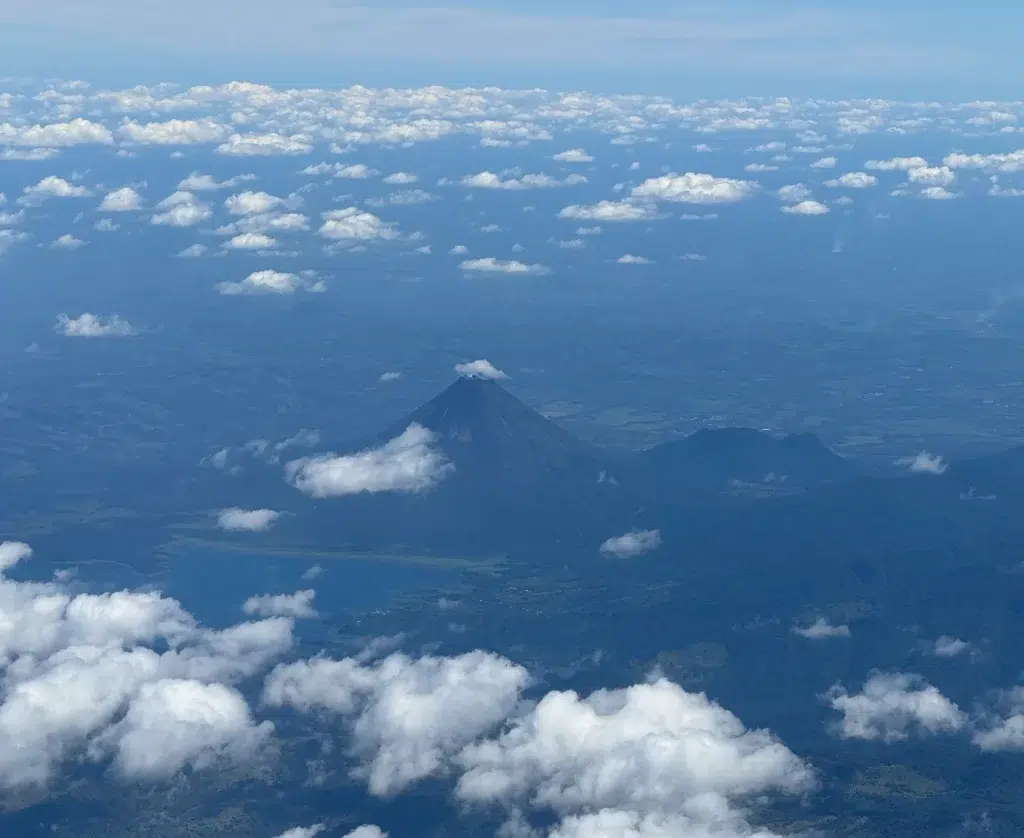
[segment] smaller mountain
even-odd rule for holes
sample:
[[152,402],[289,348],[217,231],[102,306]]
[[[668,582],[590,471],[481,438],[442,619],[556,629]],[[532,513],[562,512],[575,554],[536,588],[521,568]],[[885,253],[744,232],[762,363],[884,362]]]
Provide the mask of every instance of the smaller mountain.
[[833,452],[814,434],[801,433],[778,437],[759,430],[738,428],[702,429],[687,437],[658,445],[638,455],[634,478],[649,490],[671,495],[711,492],[737,494],[795,492],[853,478],[857,472],[850,462]]

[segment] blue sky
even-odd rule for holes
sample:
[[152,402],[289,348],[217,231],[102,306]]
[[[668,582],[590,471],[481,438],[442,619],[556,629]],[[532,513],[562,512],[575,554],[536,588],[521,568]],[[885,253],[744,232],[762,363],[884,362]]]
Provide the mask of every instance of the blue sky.
[[507,86],[583,87],[665,93],[688,97],[755,94],[916,97],[947,99],[1015,96],[1024,68],[1014,35],[1024,24],[1024,9],[1009,3],[903,0],[897,7],[883,0],[838,0],[830,3],[795,0],[672,2],[664,0],[495,3],[491,0],[384,0],[370,6],[344,0],[184,0],[161,4],[114,0],[93,4],[72,0],[0,0],[5,25],[0,35],[0,73],[77,76],[103,82],[227,80],[240,77],[280,84],[493,84]]

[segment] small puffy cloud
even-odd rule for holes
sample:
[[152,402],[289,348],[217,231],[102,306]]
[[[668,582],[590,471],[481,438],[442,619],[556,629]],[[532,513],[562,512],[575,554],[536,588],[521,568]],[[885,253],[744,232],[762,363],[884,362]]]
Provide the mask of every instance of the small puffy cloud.
[[926,735],[960,731],[967,723],[967,718],[957,705],[944,696],[939,690],[916,675],[877,673],[870,677],[859,694],[849,694],[843,686],[837,685],[829,691],[827,698],[832,708],[843,715],[838,727],[839,736],[846,738],[890,742],[905,740],[914,732]]
[[197,172],[193,172],[178,184],[178,190],[195,192],[210,191],[216,191],[222,189],[232,188],[241,182],[255,179],[255,175],[243,175],[218,181],[211,175]]
[[573,148],[553,155],[552,159],[560,162],[573,163],[586,163],[593,162],[595,158],[587,153],[583,148]]
[[280,516],[279,512],[269,509],[259,509],[249,510],[235,507],[221,510],[217,513],[217,526],[227,531],[266,532]]
[[434,445],[436,437],[432,431],[413,423],[399,436],[378,447],[343,455],[330,454],[296,460],[287,465],[286,474],[289,483],[304,493],[317,498],[333,497],[364,493],[395,492],[420,492],[433,488],[453,471],[454,467]]
[[104,317],[89,313],[84,313],[77,317],[72,317],[62,312],[58,316],[55,331],[68,337],[96,338],[101,337],[120,337],[136,335],[136,331],[130,323],[116,314]]
[[121,138],[131,143],[149,145],[187,145],[219,142],[227,133],[227,128],[211,120],[187,120],[173,119],[165,122],[152,122],[144,124],[133,122],[127,122],[118,127],[118,133]]
[[333,177],[340,179],[367,179],[380,173],[376,170],[371,168],[364,164],[352,164],[348,165],[340,165],[335,168]]
[[261,233],[242,233],[223,243],[222,247],[227,249],[242,250],[263,250],[272,248],[277,245],[277,240],[271,237]]
[[550,272],[549,267],[539,264],[529,264],[514,260],[504,260],[491,257],[485,257],[462,261],[458,267],[465,272],[500,273],[522,275],[543,275]]
[[318,232],[320,236],[335,241],[364,241],[376,239],[394,239],[398,234],[393,224],[381,220],[378,216],[354,207],[329,211],[321,215],[324,221]]
[[975,154],[952,153],[942,160],[945,166],[955,169],[980,169],[992,172],[1005,173],[1018,173],[1024,171],[1024,148],[1009,153]]
[[777,190],[776,195],[780,201],[796,203],[801,202],[810,198],[812,193],[810,189],[801,183],[784,185]]
[[793,633],[808,639],[817,640],[844,637],[851,637],[851,632],[849,626],[845,625],[833,625],[825,618],[819,618],[810,625],[805,627],[795,627],[792,629]]
[[142,197],[133,187],[124,187],[108,193],[103,199],[98,209],[107,212],[119,212],[136,211],[142,209]]
[[570,205],[563,208],[558,214],[558,218],[582,221],[615,222],[623,222],[649,220],[656,217],[656,210],[652,207],[627,201],[618,201],[602,200],[595,204],[589,205]]
[[221,235],[233,236],[244,233],[258,233],[265,234],[271,232],[291,233],[308,230],[309,226],[309,219],[304,214],[292,212],[284,213],[271,212],[244,216],[230,224],[219,227],[216,232]]
[[[8,123],[0,123],[0,145],[16,146],[45,149],[52,149],[83,144],[99,144],[108,145],[113,142],[113,136],[105,126],[82,118],[78,118],[67,122],[21,126]],[[48,155],[27,157],[22,159],[48,159]],[[11,157],[7,159],[18,159]]]
[[6,542],[0,542],[0,574],[5,572],[20,562],[31,557],[33,553],[31,546],[23,542],[4,541]]
[[823,157],[811,163],[809,168],[820,169],[831,169],[836,167],[838,161],[836,157],[832,156]]
[[[326,827],[322,824],[317,824],[307,827],[294,827],[275,837],[277,838],[314,838],[322,832]],[[362,829],[365,827],[360,827],[357,829]]]
[[50,198],[75,198],[88,196],[92,193],[85,187],[75,185],[64,179],[56,176],[47,176],[34,185],[23,188],[23,193],[18,202],[23,205],[35,206]]
[[619,558],[628,558],[638,556],[661,547],[662,541],[660,531],[656,529],[651,530],[633,531],[620,536],[609,538],[600,546],[600,552],[604,555]]
[[268,269],[251,273],[245,279],[234,282],[225,281],[217,285],[217,290],[223,295],[231,296],[246,295],[260,295],[269,294],[288,295],[300,290],[305,290],[316,293],[325,290],[321,281],[309,282],[305,275]]
[[870,170],[885,171],[910,171],[916,168],[927,167],[928,163],[924,158],[917,156],[912,157],[896,157],[885,160],[868,160],[865,164],[865,168]]
[[230,214],[235,215],[248,215],[268,212],[285,203],[284,199],[264,192],[246,191],[238,194],[232,195],[225,200],[224,204]]
[[942,635],[936,641],[932,650],[934,655],[938,657],[949,658],[956,657],[971,651],[971,645],[965,641],[948,635]]
[[60,150],[53,148],[32,148],[26,149],[8,148],[0,151],[0,160],[7,161],[43,161],[52,159],[60,155]]
[[632,189],[631,196],[635,199],[659,200],[695,204],[733,203],[750,197],[760,188],[756,183],[749,181],[718,177],[709,174],[697,173],[686,173],[681,175],[672,173],[664,176],[648,179]]
[[495,380],[507,379],[508,377],[504,372],[494,366],[490,361],[484,359],[481,359],[470,362],[460,363],[455,365],[454,370],[456,374],[463,377],[476,378]]
[[744,166],[744,171],[751,173],[765,173],[779,171],[779,166],[761,163],[751,163]]
[[431,202],[437,200],[438,196],[434,194],[421,189],[412,189],[408,190],[401,190],[379,198],[371,198],[366,201],[367,205],[375,207],[404,206],[413,206]]
[[381,182],[391,185],[408,185],[418,182],[418,177],[414,174],[400,171],[391,174],[383,178]]
[[29,238],[28,234],[19,231],[8,229],[0,229],[0,254],[4,253],[12,246],[21,242],[25,241]]
[[652,260],[646,257],[630,254],[625,254],[616,260],[618,264],[639,265],[643,265],[652,264]]
[[298,619],[313,619],[319,615],[313,605],[315,598],[315,591],[311,589],[299,591],[293,594],[267,595],[260,595],[249,598],[243,605],[243,611],[246,615],[265,618],[272,617],[288,617]]
[[396,653],[368,667],[353,659],[335,660],[321,658],[278,666],[265,680],[264,701],[271,706],[290,706],[302,712],[329,711],[350,720],[353,755],[361,762],[354,775],[366,779],[369,791],[376,796],[393,796],[417,781],[445,770],[450,762],[463,748],[499,726],[514,710],[529,679],[525,669],[497,655],[479,650],[455,657],[425,657],[414,659]]
[[877,185],[878,178],[865,172],[850,172],[842,175],[838,178],[825,181],[825,186],[836,188],[846,188],[859,189],[868,188]]
[[176,257],[180,258],[189,259],[200,258],[207,254],[208,250],[207,246],[200,243],[196,243],[187,247],[178,253]]
[[164,211],[151,216],[150,224],[181,228],[193,226],[212,217],[212,210],[208,204],[197,201],[194,195],[187,191],[177,191],[160,202],[156,207]]
[[258,156],[299,155],[306,154],[312,151],[313,146],[308,137],[301,135],[288,136],[276,133],[242,135],[237,133],[232,135],[222,144],[215,149],[216,153],[229,156]]
[[916,456],[901,458],[895,462],[898,465],[906,467],[911,473],[918,474],[941,475],[947,470],[948,466],[942,457],[926,451],[921,451]]
[[955,171],[946,166],[932,167],[915,167],[908,172],[908,182],[915,185],[924,186],[936,186],[945,187],[953,183],[955,179]]
[[972,738],[972,742],[982,750],[987,752],[1006,751],[1024,751],[1024,688],[1017,687],[1003,694],[1001,702],[1004,706],[1002,714],[998,716],[994,715],[981,721]]
[[380,383],[387,383],[398,380],[402,377],[402,373],[395,371],[386,371],[380,375],[379,380]]
[[920,197],[929,200],[950,200],[956,197],[956,193],[951,192],[942,186],[930,186],[921,190]]
[[815,200],[804,200],[797,203],[781,207],[781,211],[789,214],[809,216],[818,216],[827,214],[831,211],[828,206]]
[[588,182],[583,175],[570,175],[561,180],[544,174],[526,174],[516,178],[502,179],[500,175],[487,171],[463,177],[460,182],[462,185],[474,188],[505,190],[520,190],[577,185]]
[[63,234],[49,244],[49,249],[54,250],[76,250],[82,247],[87,243],[83,240],[78,238],[71,234]]
[[452,255],[463,255],[468,254],[469,250],[465,245],[455,245],[450,249],[449,253]]

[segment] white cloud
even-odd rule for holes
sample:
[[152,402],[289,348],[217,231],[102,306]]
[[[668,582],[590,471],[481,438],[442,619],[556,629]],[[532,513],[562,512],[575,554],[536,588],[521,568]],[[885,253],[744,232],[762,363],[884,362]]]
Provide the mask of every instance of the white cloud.
[[5,572],[20,562],[29,558],[33,555],[32,548],[27,543],[21,542],[5,541],[0,543],[0,574]]
[[86,338],[107,337],[121,337],[135,335],[137,330],[127,321],[115,314],[108,317],[104,317],[89,313],[84,313],[74,319],[66,314],[62,313],[58,315],[55,330],[68,337],[82,337]]
[[2,254],[14,245],[27,240],[29,238],[28,234],[19,231],[8,229],[0,229],[0,254]]
[[144,124],[129,121],[118,127],[118,134],[125,140],[132,143],[148,145],[186,145],[219,142],[227,133],[227,128],[211,120],[185,120],[173,119],[165,122],[152,122]]
[[632,189],[631,197],[635,198],[698,204],[730,203],[742,200],[755,194],[759,187],[755,182],[717,177],[709,174],[697,173],[686,173],[681,175],[672,173],[664,176],[648,179]]
[[890,742],[906,740],[912,732],[928,735],[958,731],[965,727],[967,718],[960,708],[935,688],[916,675],[877,673],[870,677],[859,694],[850,695],[841,685],[834,686],[827,696],[830,705],[843,715],[837,731],[844,738],[849,738]]
[[321,658],[278,666],[267,678],[263,700],[271,706],[290,706],[301,711],[328,710],[350,719],[354,755],[362,762],[355,775],[365,779],[372,795],[392,796],[419,780],[443,771],[457,752],[501,724],[513,712],[529,679],[525,669],[495,654],[477,651],[451,658],[425,657],[414,659],[396,653],[368,667],[354,659],[336,660]]
[[235,507],[220,510],[217,515],[217,525],[222,529],[229,531],[263,532],[268,530],[280,516],[279,512],[269,509],[259,509],[249,510]]
[[271,237],[261,233],[244,233],[238,235],[223,243],[222,247],[229,249],[240,250],[263,250],[272,248],[277,245],[277,240]]
[[616,260],[618,264],[643,265],[652,264],[652,260],[647,257],[629,254],[625,254]]
[[402,377],[402,373],[397,371],[386,371],[380,375],[379,380],[380,383],[387,383],[398,380]]
[[177,254],[178,258],[183,258],[187,259],[200,258],[208,252],[207,246],[200,243],[196,243],[185,248]]
[[393,224],[381,220],[378,216],[354,207],[329,211],[322,214],[324,221],[318,232],[321,237],[337,241],[363,241],[377,239],[393,239],[398,235]]
[[1024,688],[1016,687],[1003,694],[1004,715],[1000,717],[993,716],[982,720],[971,741],[982,750],[987,752],[1004,751],[1024,751]]
[[91,192],[85,187],[75,185],[57,176],[46,176],[35,185],[25,187],[18,203],[24,205],[35,206],[50,198],[73,198],[90,196]]
[[455,365],[454,370],[458,376],[476,378],[495,380],[507,379],[509,377],[505,373],[497,368],[489,361],[485,359],[481,359],[470,362],[460,363]]
[[620,536],[610,538],[603,542],[600,548],[601,553],[608,556],[628,558],[638,556],[656,549],[660,547],[662,543],[660,531],[656,529],[651,530],[633,531]]
[[450,254],[455,255],[463,255],[468,254],[469,250],[465,245],[454,245],[449,251]]
[[859,189],[868,188],[877,185],[878,178],[865,172],[850,172],[842,175],[838,178],[824,181],[826,186],[836,188],[846,188]]
[[955,172],[948,166],[926,167],[915,167],[908,172],[908,183],[923,186],[936,186],[945,187],[953,183],[955,179]]
[[408,185],[418,182],[418,177],[414,174],[400,171],[390,174],[382,179],[383,183],[391,185]]
[[948,466],[940,455],[934,455],[926,451],[921,451],[916,456],[901,458],[895,463],[901,466],[905,466],[911,473],[918,474],[941,475],[947,470]]
[[216,287],[220,294],[229,296],[274,294],[289,295],[301,290],[317,293],[326,290],[322,281],[309,281],[306,275],[268,269],[251,273],[242,280],[233,282],[227,281],[219,283]]
[[833,156],[823,157],[810,164],[810,168],[819,169],[831,169],[836,167],[837,163],[837,158]]
[[380,173],[376,170],[371,168],[364,164],[352,164],[348,165],[340,165],[335,168],[333,177],[340,179],[367,179]]
[[218,182],[212,175],[197,172],[193,172],[178,184],[177,190],[198,192],[203,191],[216,191],[222,189],[232,188],[242,182],[255,179],[254,175],[243,175],[227,179]]
[[955,193],[951,192],[944,187],[940,186],[931,186],[921,190],[919,197],[930,200],[949,200],[957,197]]
[[936,641],[933,648],[933,654],[938,657],[950,658],[955,657],[970,651],[972,647],[969,643],[960,639],[947,635],[942,635]]
[[586,163],[593,162],[595,158],[587,153],[583,148],[573,148],[553,155],[552,159],[562,162],[573,163]]
[[478,188],[508,190],[519,190],[577,185],[588,182],[585,176],[579,175],[570,175],[560,180],[544,174],[526,174],[516,178],[510,178],[503,180],[500,175],[487,171],[463,177],[460,182],[464,186]]
[[193,226],[212,217],[212,210],[208,204],[197,201],[192,193],[187,191],[178,191],[164,199],[156,207],[166,211],[153,215],[150,220],[151,224],[181,228]]
[[818,216],[827,214],[831,211],[828,206],[815,200],[804,200],[797,203],[781,207],[782,212],[790,214],[809,216]]
[[1024,148],[1009,153],[977,154],[952,153],[942,160],[944,165],[953,169],[980,169],[992,172],[1005,173],[1018,173],[1024,171]]
[[811,190],[801,183],[782,186],[777,190],[776,195],[780,201],[797,203],[811,198]]
[[365,493],[392,492],[419,492],[433,488],[455,468],[435,446],[435,435],[429,430],[417,424],[412,424],[399,436],[378,447],[344,455],[329,454],[301,459],[289,463],[286,469],[287,481],[304,493],[319,498]]
[[550,272],[549,267],[539,264],[529,264],[514,260],[504,260],[491,257],[486,257],[462,261],[459,266],[462,271],[469,272],[498,273],[522,275],[544,275]]
[[868,160],[865,164],[865,168],[870,170],[889,171],[910,171],[916,168],[920,168],[927,167],[928,163],[924,158],[917,156],[912,157],[896,157],[885,160]]
[[243,605],[243,611],[247,616],[270,617],[289,617],[297,619],[312,619],[317,617],[318,613],[314,607],[315,591],[311,589],[305,589],[292,594],[268,595],[262,595],[249,598]]
[[49,244],[49,249],[54,250],[76,250],[82,247],[87,243],[83,240],[78,238],[71,234],[63,234]]
[[798,635],[813,640],[843,637],[851,637],[851,632],[848,625],[833,625],[825,618],[819,618],[809,626],[803,627],[795,627],[791,630]]
[[98,207],[99,211],[116,212],[136,211],[142,209],[142,197],[133,187],[128,186],[109,192]]
[[284,199],[264,192],[246,191],[238,194],[232,195],[225,200],[224,204],[230,214],[237,215],[247,215],[267,213],[285,203]]
[[774,172],[779,170],[779,166],[760,163],[751,163],[744,166],[744,171],[751,173],[761,173]]
[[[0,123],[0,145],[7,145],[38,148],[50,148],[67,147],[82,144],[109,144],[113,142],[113,138],[109,130],[102,125],[82,118],[78,118],[70,121],[26,126],[14,125],[10,123]],[[32,156],[22,159],[48,159],[48,156]]]
[[[573,692],[550,691],[531,709],[519,717],[497,738],[468,746],[456,759],[463,772],[456,787],[456,798],[467,804],[499,804],[512,809],[527,805],[554,812],[562,821],[550,835],[559,837],[616,836],[623,838],[665,838],[679,836],[735,838],[755,834],[746,821],[745,803],[768,793],[801,794],[815,787],[814,772],[766,730],[747,730],[737,717],[702,694],[690,693],[663,679],[618,690],[601,690],[583,698]],[[758,838],[772,838],[774,833],[758,830]]]
[[371,198],[366,201],[367,205],[375,207],[402,206],[412,206],[431,202],[438,199],[436,195],[421,189],[410,189],[397,191],[381,198]]
[[[318,824],[307,827],[294,827],[275,837],[277,838],[313,838],[321,833],[326,827],[322,824]],[[351,838],[355,833],[355,831],[349,834],[346,838]],[[356,831],[363,829],[366,827],[359,827]],[[366,836],[366,838],[374,838],[374,836]]]
[[33,148],[27,149],[7,148],[0,151],[0,160],[7,161],[43,161],[52,159],[60,155],[60,151],[55,148]]
[[559,218],[582,221],[621,222],[648,220],[656,217],[656,210],[652,207],[633,203],[626,201],[617,201],[602,200],[595,204],[589,205],[570,205],[562,209],[558,214]]
[[236,133],[230,136],[226,142],[220,145],[215,149],[216,153],[231,156],[255,156],[300,155],[310,153],[313,147],[307,136],[303,135],[286,136],[278,133],[256,134],[241,135]]
[[273,213],[261,213],[242,217],[230,224],[219,227],[216,232],[221,235],[233,236],[243,233],[261,233],[276,232],[289,233],[303,231],[309,229],[309,219],[304,214],[292,212],[286,213]]

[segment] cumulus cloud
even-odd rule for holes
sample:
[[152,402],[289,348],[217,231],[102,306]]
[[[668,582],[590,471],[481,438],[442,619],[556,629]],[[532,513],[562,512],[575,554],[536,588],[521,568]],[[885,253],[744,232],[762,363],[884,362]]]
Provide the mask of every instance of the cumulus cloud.
[[948,635],[942,635],[936,641],[932,650],[934,655],[938,657],[950,658],[959,656],[971,651],[971,645],[965,641]]
[[55,328],[57,332],[68,337],[82,337],[86,338],[131,336],[136,334],[134,327],[126,320],[115,314],[107,317],[100,316],[86,312],[77,317],[71,317],[64,313],[59,314]]
[[399,171],[391,174],[383,178],[381,182],[391,185],[409,185],[417,182],[418,178],[415,174]]
[[992,714],[987,718],[981,720],[978,729],[973,733],[972,742],[984,751],[1024,751],[1024,688],[1016,687],[1001,696],[1002,713],[1000,715]]
[[109,192],[103,199],[99,207],[99,211],[116,212],[136,211],[142,209],[142,197],[134,188],[128,186]]
[[811,190],[801,183],[791,184],[779,188],[776,193],[779,200],[785,202],[798,203],[806,200],[811,197]]
[[312,281],[305,275],[268,269],[251,273],[242,280],[221,282],[216,287],[220,294],[229,296],[248,295],[263,295],[268,294],[289,295],[301,290],[317,293],[326,289],[322,281]]
[[809,168],[820,169],[828,169],[835,168],[838,162],[836,157],[832,156],[823,157],[811,163]]
[[626,253],[615,261],[619,264],[642,265],[652,264],[652,260],[646,257]]
[[187,120],[174,119],[164,122],[152,122],[143,124],[129,121],[118,127],[118,133],[121,138],[131,143],[150,145],[187,145],[219,142],[227,133],[227,129],[213,120]]
[[865,168],[870,170],[887,171],[910,171],[916,168],[920,168],[927,167],[928,163],[924,158],[917,156],[912,157],[896,157],[885,160],[868,160],[865,164]]
[[549,268],[541,264],[529,264],[516,260],[504,260],[491,257],[485,257],[462,261],[458,267],[465,272],[499,273],[525,275],[544,275],[550,272]]
[[288,482],[304,493],[319,498],[342,496],[363,493],[396,492],[420,492],[433,488],[453,471],[454,467],[438,449],[434,448],[435,434],[414,422],[399,436],[378,447],[343,455],[330,454],[299,459],[288,464],[285,471]]
[[631,196],[635,199],[659,200],[693,204],[733,203],[744,199],[756,193],[759,187],[756,183],[749,181],[718,177],[709,174],[697,173],[686,173],[681,175],[673,173],[659,177],[650,178],[632,189]]
[[[70,121],[22,126],[9,123],[0,123],[0,145],[17,146],[44,149],[52,149],[83,144],[110,144],[114,141],[111,133],[104,125],[82,118],[77,118]],[[28,157],[22,159],[48,159],[49,155]]]
[[1024,171],[1024,148],[1009,153],[975,154],[953,153],[943,159],[943,164],[952,169],[979,169],[992,172],[1005,173],[1018,173]]
[[181,228],[193,226],[212,217],[212,210],[208,204],[198,201],[191,192],[179,190],[161,201],[156,207],[164,211],[151,216],[150,224]]
[[78,238],[71,234],[63,234],[51,242],[48,247],[52,250],[76,250],[82,247],[87,243],[83,240]]
[[320,236],[335,241],[364,241],[378,239],[394,239],[398,234],[393,224],[381,220],[378,216],[354,207],[329,211],[322,214],[324,221],[318,232]]
[[200,243],[196,243],[185,248],[177,254],[177,258],[191,259],[200,258],[208,252],[207,246]]
[[18,202],[23,205],[30,206],[36,206],[51,198],[69,198],[88,197],[92,193],[85,187],[75,185],[64,179],[56,176],[47,176],[34,185],[23,188],[23,193]]
[[599,551],[606,556],[621,558],[635,557],[654,550],[660,547],[662,543],[660,531],[656,529],[651,530],[633,531],[620,536],[610,538],[603,542]]
[[912,168],[908,173],[908,182],[915,185],[945,187],[953,183],[955,179],[955,172],[947,166],[931,167],[925,166]]
[[[659,838],[672,835],[733,837],[752,833],[746,818],[753,799],[770,793],[803,794],[815,786],[814,772],[771,734],[762,730],[747,730],[737,717],[702,694],[690,693],[663,679],[618,690],[601,690],[584,698],[573,692],[551,691],[496,738],[467,746],[456,760],[463,773],[456,786],[457,799],[469,804],[498,804],[511,809],[527,806],[554,813],[562,820],[550,835],[569,838],[599,835]],[[755,834],[769,838],[770,832],[759,831]]]
[[335,166],[333,177],[340,179],[366,179],[375,176],[379,174],[378,170],[370,168],[365,164],[358,164],[340,165]]
[[816,200],[804,200],[797,203],[781,207],[781,211],[789,214],[809,216],[818,216],[827,214],[831,211],[828,206]]
[[593,162],[595,158],[587,153],[583,148],[573,148],[553,155],[552,159],[560,162],[573,163],[586,163]]
[[921,451],[916,456],[897,459],[896,464],[907,468],[911,473],[918,474],[941,475],[947,470],[948,466],[942,457],[926,451]]
[[33,553],[32,548],[27,543],[19,542],[6,541],[0,543],[0,574],[5,572],[20,562],[31,557]]
[[272,248],[277,245],[277,240],[262,233],[243,233],[233,237],[229,240],[223,243],[222,247],[235,250],[264,250]]
[[507,379],[508,377],[504,372],[494,366],[490,361],[484,359],[480,359],[470,362],[460,363],[455,365],[454,369],[457,375],[464,377],[496,380]]
[[967,718],[957,705],[944,696],[939,690],[916,675],[893,673],[874,673],[864,685],[860,693],[851,695],[839,684],[829,691],[827,698],[832,708],[843,715],[837,729],[841,737],[848,738],[890,742],[905,740],[913,733],[928,735],[959,731],[965,727]]
[[554,178],[544,174],[527,174],[517,177],[504,179],[499,175],[489,171],[486,171],[463,177],[460,182],[464,186],[479,188],[505,190],[521,190],[576,185],[587,183],[587,178],[581,175],[570,175],[563,179]]
[[618,201],[602,200],[595,204],[589,205],[570,205],[563,208],[558,214],[558,218],[582,221],[621,222],[647,220],[655,218],[657,214],[653,207],[626,201]]
[[289,617],[297,619],[311,619],[319,616],[313,604],[315,599],[315,590],[307,589],[290,594],[270,595],[260,595],[249,598],[243,605],[243,611],[247,616],[268,617]]
[[177,189],[183,191],[199,192],[206,191],[216,191],[222,189],[232,188],[242,182],[255,179],[255,175],[243,175],[218,181],[211,175],[197,172],[193,172],[179,183]]
[[851,636],[851,632],[848,625],[832,625],[827,619],[822,617],[814,621],[811,625],[804,627],[795,627],[792,629],[793,633],[808,639],[816,640]]
[[312,151],[313,146],[308,137],[304,135],[287,136],[279,133],[251,134],[242,135],[235,133],[215,149],[217,154],[232,156],[272,156],[283,155],[287,156],[307,154]]
[[352,750],[361,763],[354,775],[365,779],[372,795],[392,796],[417,781],[445,770],[453,755],[502,723],[513,712],[529,679],[525,669],[495,654],[476,651],[450,658],[428,656],[415,659],[397,653],[367,667],[354,659],[334,660],[322,658],[278,666],[266,679],[263,701],[272,706],[289,706],[301,711],[329,711],[350,719]]
[[868,188],[877,185],[878,178],[865,172],[850,172],[842,175],[838,178],[825,181],[825,186],[836,188],[846,188],[859,189]]
[[951,192],[942,186],[930,186],[921,190],[919,197],[930,200],[949,200],[956,197],[956,193]]
[[280,516],[279,512],[269,509],[256,509],[250,510],[234,507],[220,510],[217,514],[217,526],[227,531],[237,531],[260,532],[267,531]]
[[216,232],[221,235],[233,236],[241,234],[265,234],[271,232],[291,233],[309,230],[309,219],[304,214],[293,212],[272,212],[270,213],[260,213],[244,216],[230,224],[219,227]]
[[238,194],[232,195],[225,200],[224,204],[230,214],[237,215],[249,215],[269,212],[285,203],[284,199],[264,192],[246,191]]
[[32,554],[24,544],[0,545],[0,623],[7,627],[0,635],[0,793],[48,788],[66,763],[109,761],[124,779],[161,780],[188,766],[197,771],[212,768],[225,761],[248,763],[274,731],[269,723],[256,724],[234,682],[262,673],[292,647],[292,622],[284,619],[245,623],[215,632],[203,627],[176,601],[155,592],[72,593],[59,583],[15,582],[1,573]]

